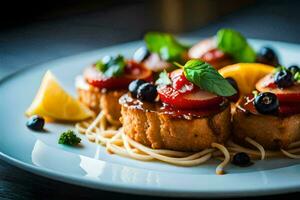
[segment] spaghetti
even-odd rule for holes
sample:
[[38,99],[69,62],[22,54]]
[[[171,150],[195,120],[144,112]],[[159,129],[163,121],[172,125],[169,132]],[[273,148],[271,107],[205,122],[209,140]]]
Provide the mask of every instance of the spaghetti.
[[224,169],[229,163],[231,159],[231,156],[239,152],[244,152],[256,159],[259,158],[263,160],[267,157],[273,157],[286,156],[295,159],[299,159],[300,155],[294,154],[300,152],[300,141],[291,144],[287,150],[273,151],[266,151],[261,144],[250,138],[245,138],[246,141],[257,149],[257,150],[244,147],[237,144],[230,140],[227,142],[226,146],[216,143],[212,143],[211,148],[205,149],[199,152],[186,152],[162,149],[153,149],[135,141],[126,135],[119,123],[106,118],[106,116],[102,110],[95,119],[81,122],[76,124],[75,126],[78,132],[86,135],[89,140],[98,144],[105,146],[108,152],[117,154],[121,156],[143,161],[149,161],[156,160],[179,166],[194,166],[202,164],[213,158],[220,158],[223,160],[216,168],[216,175],[224,174]]

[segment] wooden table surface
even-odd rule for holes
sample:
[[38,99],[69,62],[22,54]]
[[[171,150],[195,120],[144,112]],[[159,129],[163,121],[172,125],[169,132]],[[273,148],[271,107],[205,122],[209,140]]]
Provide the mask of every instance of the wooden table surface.
[[[109,12],[104,13],[91,13],[73,17],[48,21],[1,31],[0,34],[0,78],[22,68],[31,66],[58,58],[119,43],[140,39],[143,33],[151,28],[155,29],[155,22],[148,19],[140,20],[135,20],[143,15],[145,9],[143,4],[135,4],[117,8]],[[256,5],[227,16],[212,23],[193,32],[182,34],[186,36],[195,36],[204,37],[212,35],[221,27],[231,27],[241,31],[248,37],[291,42],[296,43],[300,43],[300,28],[299,24],[300,14],[298,10],[300,6],[300,2],[294,1],[264,1]],[[146,200],[154,198],[151,197],[123,194],[90,189],[60,182],[41,177],[19,169],[0,160],[0,199],[7,199],[102,199],[106,198],[111,199],[121,199],[125,198]],[[251,198],[252,199],[300,199],[300,193],[293,193],[293,194]],[[138,28],[129,28],[127,27],[140,27]],[[110,21],[106,20],[110,17]]]

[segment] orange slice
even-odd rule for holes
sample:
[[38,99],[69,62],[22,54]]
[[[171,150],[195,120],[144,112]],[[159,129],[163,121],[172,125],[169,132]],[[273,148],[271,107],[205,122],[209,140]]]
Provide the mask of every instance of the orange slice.
[[255,85],[261,78],[270,73],[272,73],[275,68],[272,66],[267,65],[258,63],[236,63],[238,64],[230,65],[220,69],[219,72],[222,76],[226,78],[230,77],[234,79],[237,82],[239,90],[241,94],[248,94],[252,92],[255,88]]

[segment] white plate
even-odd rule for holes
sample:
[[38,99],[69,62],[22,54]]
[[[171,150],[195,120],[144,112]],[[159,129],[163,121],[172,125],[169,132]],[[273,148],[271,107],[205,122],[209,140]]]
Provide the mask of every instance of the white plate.
[[[88,187],[121,192],[154,195],[164,196],[213,197],[252,196],[300,191],[300,162],[292,159],[275,159],[264,161],[256,161],[253,166],[246,168],[231,166],[227,168],[227,174],[222,176],[215,175],[216,160],[200,166],[187,168],[174,166],[157,162],[142,162],[107,154],[104,148],[87,141],[85,137],[81,135],[83,148],[72,148],[57,144],[58,137],[61,132],[72,127],[72,125],[60,124],[47,124],[46,128],[50,131],[45,133],[32,132],[25,127],[26,118],[24,112],[31,102],[39,86],[42,76],[50,68],[68,91],[75,95],[74,80],[75,76],[81,73],[83,68],[103,56],[109,54],[122,54],[129,57],[142,42],[134,42],[103,49],[57,60],[18,73],[3,80],[0,85],[1,100],[0,105],[0,144],[1,158],[6,161],[21,168],[46,177]],[[271,45],[280,53],[282,63],[287,65],[299,63],[300,46],[291,44],[267,41],[250,40],[256,49],[262,45]],[[188,39],[189,43],[196,42],[196,39]]]

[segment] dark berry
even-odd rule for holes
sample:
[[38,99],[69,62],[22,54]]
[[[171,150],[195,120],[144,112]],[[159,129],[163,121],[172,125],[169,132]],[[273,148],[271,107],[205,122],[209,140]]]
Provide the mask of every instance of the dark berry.
[[227,97],[229,100],[229,101],[233,102],[237,102],[240,96],[239,93],[239,91],[237,83],[233,78],[229,77],[225,79],[234,87],[232,88],[235,88],[237,92],[237,93],[231,96]]
[[157,89],[155,85],[149,83],[145,83],[143,84],[138,88],[137,97],[140,100],[145,101],[152,102],[156,99],[157,95]]
[[275,114],[278,110],[279,106],[279,102],[277,97],[274,93],[266,92],[265,93],[261,93],[256,96],[254,100],[254,105],[257,111],[262,114]]
[[292,74],[297,74],[295,73],[300,72],[300,67],[297,65],[292,65],[287,68]]
[[251,165],[251,160],[248,154],[247,154],[243,152],[239,152],[241,153],[237,153],[233,156],[232,163],[232,164],[243,167]]
[[133,60],[138,63],[142,62],[147,58],[149,57],[150,53],[148,49],[146,48],[148,47],[140,47],[140,48],[136,50],[133,56]]
[[259,51],[257,55],[257,62],[269,65],[275,66],[279,65],[278,57],[277,56],[275,52],[272,48],[268,47],[262,47]]
[[142,84],[146,83],[146,81],[138,79],[139,80],[135,80],[130,83],[128,87],[128,89],[132,96],[136,98],[137,97],[137,93],[138,89]]
[[274,80],[276,85],[280,88],[283,88],[288,87],[292,85],[293,85],[293,75],[290,71],[286,70],[281,70],[277,72],[276,72],[274,76]]
[[238,87],[237,83],[233,78],[229,77],[225,79],[234,87],[232,88],[235,88],[238,92]]
[[43,119],[41,116],[35,115],[31,117],[30,117],[26,123],[26,126],[32,130],[37,131],[42,131],[45,123],[44,117]]

